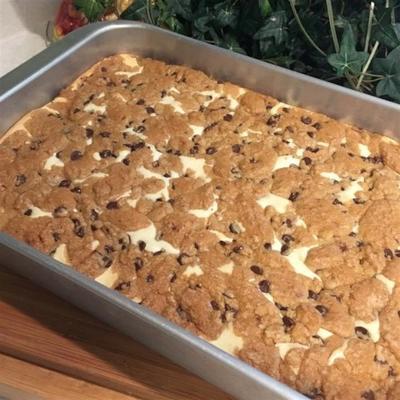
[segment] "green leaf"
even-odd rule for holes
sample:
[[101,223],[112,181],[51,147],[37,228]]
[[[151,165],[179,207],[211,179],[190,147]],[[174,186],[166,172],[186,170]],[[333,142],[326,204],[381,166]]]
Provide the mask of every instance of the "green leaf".
[[377,30],[375,32],[373,36],[374,39],[385,45],[391,49],[395,48],[396,46],[400,45],[400,24],[396,24],[392,25],[386,25],[385,27],[381,27]]
[[285,39],[287,37],[287,33],[285,25],[287,21],[286,13],[283,11],[279,11],[271,14],[269,18],[267,18],[266,22],[263,27],[254,34],[253,39],[259,40],[261,39],[274,38],[276,44],[278,45],[282,43]]
[[190,21],[192,20],[193,15],[191,7],[191,0],[167,0],[167,5],[178,15]]
[[217,4],[214,9],[213,15],[215,15],[215,21],[219,27],[223,28],[228,26],[235,27],[238,19],[238,10],[231,5],[229,0],[224,2]]
[[360,74],[362,69],[368,58],[368,53],[364,52],[360,52],[356,50],[356,41],[350,24],[347,24],[342,36],[339,53],[335,53],[328,56],[328,61],[330,65],[334,67],[338,76],[343,76],[347,73],[351,73],[351,74],[356,76]]
[[123,19],[132,20],[141,20],[147,22],[148,22],[147,13],[147,1],[145,0],[135,0],[132,5],[121,14],[121,18]]
[[211,20],[212,22],[213,18],[209,15],[205,15],[200,17],[199,17],[194,20],[194,27],[199,31],[203,33],[206,33],[210,28],[208,25]]
[[231,35],[225,35],[224,37],[224,41],[222,45],[222,47],[226,48],[232,51],[243,54],[246,54],[246,51],[242,48],[240,46],[236,39]]
[[373,61],[372,65],[374,73],[385,76],[378,84],[376,90],[376,94],[381,97],[383,96],[387,96],[396,100],[400,102],[400,45],[388,54],[386,58],[378,58]]
[[90,22],[96,21],[99,17],[103,15],[104,11],[106,10],[106,6],[108,2],[103,0],[74,0],[74,4],[77,9],[82,11]]
[[270,0],[259,0],[259,7],[261,15],[264,18],[268,16],[272,9],[271,5],[269,1]]

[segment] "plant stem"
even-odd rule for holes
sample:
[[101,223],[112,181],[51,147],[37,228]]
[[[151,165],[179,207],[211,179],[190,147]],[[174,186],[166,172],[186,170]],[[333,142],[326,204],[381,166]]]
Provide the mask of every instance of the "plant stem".
[[331,0],[326,0],[326,4],[327,8],[329,22],[332,38],[334,45],[336,53],[339,53],[340,49],[339,43],[334,23],[334,16],[333,11],[332,4]]
[[151,6],[152,8],[151,0],[147,0],[146,3],[146,11],[149,22],[154,25],[155,24],[153,18],[152,19]]
[[372,27],[372,23],[374,12],[375,3],[372,1],[370,4],[370,9],[368,22],[367,31],[364,49],[364,52],[368,52],[368,50],[370,39]]
[[376,41],[370,54],[364,66],[361,74],[358,80],[356,87],[356,88],[358,91],[360,87],[366,73],[377,51],[379,44],[379,43],[380,42]]
[[297,23],[299,26],[302,32],[307,39],[310,43],[318,52],[324,56],[328,56],[327,55],[314,41],[310,36],[303,25],[295,7],[294,0],[288,0],[295,18]]

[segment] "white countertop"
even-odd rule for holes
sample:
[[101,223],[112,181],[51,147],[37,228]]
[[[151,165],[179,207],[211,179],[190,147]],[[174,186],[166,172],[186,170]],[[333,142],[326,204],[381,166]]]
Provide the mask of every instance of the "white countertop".
[[0,0],[0,77],[10,71],[42,50],[46,47],[45,34],[48,21],[54,21],[56,12],[61,0]]

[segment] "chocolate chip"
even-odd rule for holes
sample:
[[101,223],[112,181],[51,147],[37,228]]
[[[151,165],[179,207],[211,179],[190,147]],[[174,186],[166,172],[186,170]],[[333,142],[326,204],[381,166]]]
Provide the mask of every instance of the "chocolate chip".
[[272,250],[272,244],[268,242],[265,242],[263,246],[264,246],[264,249],[268,251]]
[[79,187],[73,187],[75,188],[71,189],[71,192],[81,194],[81,188]]
[[113,246],[111,245],[105,245],[104,248],[105,252],[109,254],[110,253],[114,252],[115,250]]
[[34,140],[36,141],[32,141],[30,145],[30,150],[36,151],[37,150],[38,150],[42,142],[41,140]]
[[153,283],[154,281],[154,276],[152,274],[148,274],[150,275],[147,275],[146,280],[147,283]]
[[100,131],[99,135],[104,138],[107,138],[111,136],[111,132],[105,131],[101,132]]
[[307,132],[307,134],[310,138],[314,138],[315,134],[314,132],[309,132],[311,131]]
[[236,245],[238,246],[234,246],[232,250],[234,250],[232,251],[238,254],[242,252],[241,251],[245,248],[241,245]]
[[357,235],[357,233],[356,232],[352,232],[348,235],[351,237],[356,237]]
[[108,268],[112,265],[113,261],[112,259],[107,256],[104,256],[102,259],[104,268]]
[[219,244],[222,246],[226,246],[227,244],[227,242],[221,240],[220,242],[219,240]]
[[392,250],[388,248],[385,248],[384,250],[384,254],[385,258],[392,259],[394,258]]
[[232,151],[235,153],[240,153],[241,149],[241,145],[239,144],[236,144],[232,145]]
[[301,122],[304,124],[309,125],[312,123],[312,119],[308,116],[302,116],[301,118]]
[[361,398],[367,400],[375,400],[375,395],[373,391],[371,390],[367,390],[369,391],[366,391],[361,394]]
[[318,293],[315,292],[311,290],[308,290],[308,298],[315,300],[315,301],[318,300],[319,296]]
[[181,319],[185,320],[189,322],[192,320],[190,314],[183,309],[181,305],[179,305],[176,309],[176,311]]
[[316,130],[320,130],[321,128],[321,124],[318,122],[317,122],[312,125]]
[[358,326],[356,327],[355,328],[355,333],[357,337],[364,340],[368,340],[369,338],[369,333],[367,329],[363,327],[359,326]]
[[308,151],[312,153],[316,153],[319,152],[320,148],[316,147],[314,148],[310,147],[306,147],[306,151]]
[[177,258],[177,260],[179,264],[180,265],[184,265],[185,261],[186,260],[184,259],[189,257],[189,255],[185,253],[181,253]]
[[282,234],[282,240],[286,243],[290,243],[290,241],[294,241],[295,240],[293,236],[288,234],[284,234],[283,236]]
[[54,213],[56,217],[66,216],[67,214],[67,210],[64,206],[60,206],[54,209]]
[[319,305],[315,306],[316,310],[323,316],[325,316],[328,312],[328,308],[322,305]]
[[214,147],[208,147],[206,150],[206,154],[211,155],[217,152],[217,149]]
[[252,265],[250,268],[250,270],[254,273],[258,275],[262,275],[263,274],[263,270],[260,266],[256,265]]
[[200,145],[196,144],[190,149],[190,153],[193,154],[197,154],[199,151],[199,146]]
[[228,122],[232,121],[233,117],[231,114],[226,114],[223,118],[224,120]]
[[17,175],[15,179],[15,186],[18,187],[25,183],[27,179],[25,175],[21,174],[22,175]]
[[175,282],[175,281],[177,278],[177,274],[174,272],[173,271],[172,278],[171,276],[170,281],[171,283]]
[[55,242],[57,242],[61,239],[61,235],[59,233],[55,232],[52,234],[52,235]]
[[143,260],[139,257],[136,257],[134,261],[135,270],[138,271],[143,268],[144,264]]
[[146,247],[146,242],[145,242],[141,240],[138,241],[138,246],[140,251],[144,251]]
[[283,255],[287,255],[290,247],[289,246],[288,244],[283,244],[281,248],[280,253]]
[[123,164],[127,166],[131,165],[130,164],[130,160],[128,158],[124,158],[122,161]]
[[394,252],[396,257],[400,257],[400,250],[395,250],[395,252]]
[[283,311],[287,311],[288,309],[288,307],[282,305],[276,302],[275,303],[276,307],[280,310]]
[[287,316],[283,316],[282,321],[285,327],[285,332],[286,330],[291,328],[295,325],[295,321],[291,318]]
[[211,302],[210,303],[213,309],[214,310],[218,310],[220,309],[219,305],[215,300],[211,300]]
[[143,142],[139,142],[135,143],[128,143],[124,144],[124,146],[129,148],[131,151],[132,152],[145,147],[145,143]]
[[231,223],[229,226],[229,228],[230,232],[236,234],[240,234],[242,231],[240,227],[237,223]]
[[270,282],[267,280],[263,280],[258,283],[260,284],[258,284],[261,291],[261,292],[265,293],[269,293],[270,291]]
[[355,198],[354,197],[353,202],[358,205],[365,204],[366,202],[367,201],[357,198]]
[[31,216],[33,212],[33,210],[31,209],[27,209],[24,213],[25,216]]
[[116,201],[110,201],[106,206],[107,209],[109,210],[118,209],[119,207],[118,202]]
[[339,244],[339,248],[342,252],[346,252],[348,249],[347,245],[343,243],[341,244]]
[[121,283],[114,288],[115,290],[120,291],[125,290],[129,288],[130,288],[131,284],[130,282],[123,282]]
[[135,103],[138,105],[144,105],[145,104],[145,100],[144,99],[140,99]]
[[146,129],[147,128],[143,125],[138,125],[140,126],[135,127],[133,130],[138,133],[143,133]]
[[151,114],[155,113],[155,109],[153,107],[149,106],[145,108],[147,113],[150,114]]
[[303,159],[304,163],[308,166],[312,164],[312,162],[311,158],[307,157],[304,157]]
[[86,130],[86,136],[88,139],[92,138],[94,134],[94,130],[90,128],[85,128]]
[[225,309],[226,313],[225,314],[228,312],[233,314],[233,317],[236,318],[237,314],[238,314],[239,310],[227,303],[225,303]]
[[91,217],[89,217],[91,221],[95,221],[98,220],[99,215],[97,211],[95,209],[91,209],[90,216]]
[[76,150],[72,152],[70,156],[71,161],[75,161],[81,158],[82,158],[83,154],[78,150]]
[[83,238],[85,236],[85,232],[84,227],[80,226],[74,229],[74,232],[78,237]]
[[343,203],[336,198],[335,198],[332,203],[334,205],[343,205]]
[[112,157],[112,151],[108,149],[104,150],[103,149],[100,153],[99,151],[99,156],[104,159],[105,158]]
[[60,187],[68,188],[71,184],[71,181],[67,179],[64,179],[66,180],[62,180],[59,184],[59,188]]
[[267,123],[268,126],[275,127],[277,124],[280,118],[280,116],[279,114],[275,114],[275,115],[270,116],[266,123]]
[[289,197],[289,200],[293,202],[296,201],[300,193],[298,192],[292,192]]

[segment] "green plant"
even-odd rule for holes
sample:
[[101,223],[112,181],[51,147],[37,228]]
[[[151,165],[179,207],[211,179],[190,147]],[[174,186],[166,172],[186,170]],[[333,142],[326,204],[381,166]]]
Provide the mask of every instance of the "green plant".
[[[189,0],[135,0],[131,6],[120,16],[124,19],[144,21],[219,46],[329,81],[394,101],[400,102],[400,0],[375,0],[375,2],[364,0]],[[86,3],[101,3],[104,11],[106,0],[87,0]],[[83,9],[84,0],[75,0],[75,4]]]

